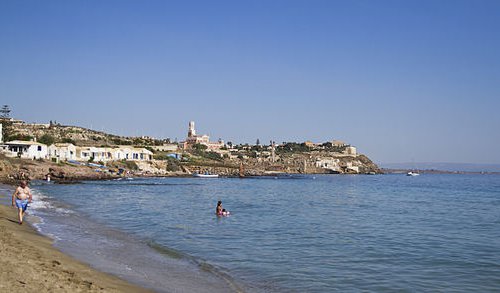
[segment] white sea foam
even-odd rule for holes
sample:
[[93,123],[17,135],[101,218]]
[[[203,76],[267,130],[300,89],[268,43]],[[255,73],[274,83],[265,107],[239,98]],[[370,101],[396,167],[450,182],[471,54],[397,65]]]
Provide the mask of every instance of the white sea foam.
[[43,194],[39,191],[34,189],[32,189],[32,201],[29,205],[30,209],[39,210],[37,209],[42,209],[53,208],[47,200],[48,197]]
[[49,201],[50,197],[45,195],[41,191],[34,189],[32,189],[32,201],[29,205],[30,210],[34,211],[35,215],[37,210],[50,209],[58,213],[63,214],[70,214],[74,213],[73,211],[60,207],[56,207]]

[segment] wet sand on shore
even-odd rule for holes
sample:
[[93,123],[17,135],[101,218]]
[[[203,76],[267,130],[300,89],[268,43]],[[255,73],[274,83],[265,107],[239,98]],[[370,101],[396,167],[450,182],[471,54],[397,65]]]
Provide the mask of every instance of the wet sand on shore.
[[17,221],[17,210],[13,207],[0,205],[0,292],[151,292],[146,289],[138,287],[111,275],[100,272],[64,254],[53,247],[51,239],[41,235],[32,227],[26,223],[19,225]]

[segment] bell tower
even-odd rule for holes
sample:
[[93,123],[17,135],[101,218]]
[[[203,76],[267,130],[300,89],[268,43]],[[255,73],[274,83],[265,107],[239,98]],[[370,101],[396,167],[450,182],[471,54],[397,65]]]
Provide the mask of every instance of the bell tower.
[[189,124],[188,137],[191,137],[196,136],[195,128],[195,124],[194,121],[190,121]]

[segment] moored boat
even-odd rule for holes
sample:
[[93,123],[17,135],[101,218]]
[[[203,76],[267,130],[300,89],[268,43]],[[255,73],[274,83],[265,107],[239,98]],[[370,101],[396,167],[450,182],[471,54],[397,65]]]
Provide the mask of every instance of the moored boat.
[[204,178],[217,178],[220,176],[217,174],[213,174],[205,173],[203,174],[197,173],[196,172],[192,174],[193,177]]
[[407,176],[419,176],[420,174],[416,172],[411,171],[407,173]]

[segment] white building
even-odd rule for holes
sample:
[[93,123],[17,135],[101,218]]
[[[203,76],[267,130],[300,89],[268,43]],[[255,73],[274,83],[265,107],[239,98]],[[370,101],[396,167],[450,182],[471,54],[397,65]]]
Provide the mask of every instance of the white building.
[[176,144],[162,144],[164,145],[156,146],[152,146],[150,147],[156,151],[171,152],[176,152],[178,149],[178,145]]
[[330,158],[318,158],[316,161],[315,166],[319,168],[330,169],[328,170],[336,171],[340,171],[339,161],[338,159]]
[[112,148],[98,147],[76,147],[76,160],[83,161],[87,161],[91,160],[97,162],[101,161],[106,162],[116,160],[148,161],[152,160],[153,156],[152,152],[144,148],[137,148],[130,146],[120,146]]
[[44,159],[48,157],[48,150],[47,145],[40,143],[32,141],[15,141],[5,142],[6,147],[5,151],[7,156],[13,157],[17,157],[29,159]]
[[55,158],[59,160],[75,160],[77,159],[76,152],[76,146],[70,143],[57,143],[50,145],[48,148],[48,154],[50,158]]
[[3,143],[3,125],[4,124],[0,123],[0,143]]
[[332,140],[330,143],[333,145],[331,146],[340,147],[346,146],[346,143],[342,141],[338,140]]
[[113,156],[115,160],[121,160],[126,159],[124,160],[143,161],[149,161],[153,159],[153,153],[150,151],[144,148],[137,148],[129,146],[118,146],[120,147],[114,149],[114,156]]
[[344,153],[348,155],[351,155],[356,156],[357,154],[357,152],[356,147],[352,146],[348,146],[347,148],[346,146]]
[[346,170],[349,171],[356,173],[359,173],[359,167],[354,165],[352,162],[347,162],[346,165]]
[[114,153],[115,149],[111,148],[101,147],[76,147],[76,160],[83,161],[87,161],[91,160],[97,162],[105,162],[115,160]]
[[225,143],[221,140],[220,140],[216,142],[210,142],[209,137],[208,135],[196,135],[195,126],[195,125],[194,121],[189,121],[188,135],[186,139],[183,143],[180,144],[182,148],[187,149],[191,148],[193,145],[197,144],[201,144],[207,146],[208,149],[213,150],[219,149],[223,147]]

